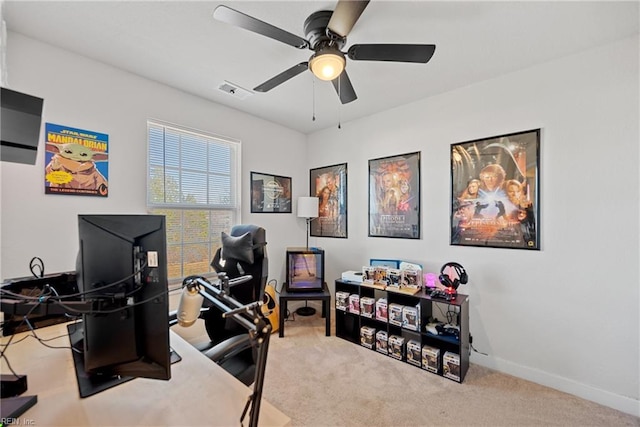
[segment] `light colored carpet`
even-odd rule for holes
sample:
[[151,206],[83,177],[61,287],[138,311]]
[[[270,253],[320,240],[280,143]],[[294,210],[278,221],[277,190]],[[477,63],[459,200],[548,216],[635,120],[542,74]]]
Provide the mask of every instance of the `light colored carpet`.
[[[337,337],[332,325],[332,336],[325,337],[325,322],[317,311],[316,315],[309,317],[296,316],[285,324],[285,338],[279,338],[277,332],[271,336],[263,393],[264,398],[291,418],[292,427],[324,426],[640,426],[640,418],[543,386],[472,364],[463,383],[459,384]],[[187,329],[175,325],[174,330],[191,342],[200,340],[203,329],[195,327]]]
[[640,419],[586,400],[476,365],[472,364],[463,383],[459,384],[334,336],[325,337],[324,319],[318,314],[310,317],[295,316],[295,321],[286,321],[284,339],[273,334],[270,344],[263,394],[264,398],[292,418],[292,426],[552,426],[640,426]]

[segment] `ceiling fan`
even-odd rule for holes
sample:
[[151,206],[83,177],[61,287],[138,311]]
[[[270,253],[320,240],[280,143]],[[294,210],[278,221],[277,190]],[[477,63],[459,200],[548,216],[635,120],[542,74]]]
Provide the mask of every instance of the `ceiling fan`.
[[217,6],[213,13],[215,19],[256,33],[276,40],[299,49],[309,49],[314,52],[308,61],[297,64],[254,88],[258,92],[266,92],[294,77],[308,69],[319,79],[332,82],[342,104],[346,104],[355,100],[357,96],[346,71],[346,56],[351,60],[404,62],[411,63],[428,63],[435,51],[435,44],[353,44],[345,53],[340,50],[345,46],[348,35],[370,1],[339,0],[334,11],[320,11],[312,13],[305,21],[303,26],[306,39],[223,5]]

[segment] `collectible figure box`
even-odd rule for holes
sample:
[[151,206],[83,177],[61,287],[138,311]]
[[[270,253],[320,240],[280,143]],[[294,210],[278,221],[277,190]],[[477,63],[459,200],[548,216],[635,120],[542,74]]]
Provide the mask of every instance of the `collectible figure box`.
[[348,307],[349,301],[349,293],[347,292],[339,291],[337,292],[336,293],[336,309],[344,311],[346,311]]
[[374,272],[374,283],[383,284],[381,285],[386,285],[388,284],[389,268],[385,266],[376,266]]
[[398,269],[389,269],[388,272],[388,285],[391,286],[396,287],[400,287],[401,283],[401,277],[402,279],[401,271]]
[[388,305],[388,317],[389,315],[388,323],[398,326],[402,326],[402,315],[403,305],[393,303]]
[[403,337],[395,335],[391,335],[388,339],[388,346],[389,356],[399,360],[404,360],[405,354],[405,347],[404,343],[405,339]]
[[376,351],[377,351],[386,355],[388,354],[388,339],[387,332],[382,330],[381,330],[376,333],[376,348],[375,346]]
[[363,278],[363,283],[372,284],[375,282],[375,267],[367,266],[363,266],[362,272]]
[[401,282],[402,286],[415,289],[419,289],[422,283],[421,278],[421,271],[419,270],[407,268],[402,271],[402,278]]
[[415,307],[405,306],[402,309],[402,326],[407,329],[415,331],[420,331],[420,316],[419,305]]
[[460,358],[458,354],[450,352],[445,352],[443,358],[443,376],[460,382]]
[[286,277],[286,290],[289,292],[318,292],[323,290],[324,278],[324,250],[317,248],[313,249],[299,248],[287,248]]
[[361,316],[365,317],[372,318],[374,314],[374,311],[375,299],[370,297],[362,297],[360,300]]
[[368,348],[373,349],[375,341],[375,332],[376,334],[375,328],[367,326],[363,326],[360,330],[361,338],[361,345]]
[[360,314],[359,294],[351,294],[349,297],[349,301],[348,312],[356,314]]
[[422,347],[422,368],[429,371],[437,374],[440,366],[440,349],[426,345]]
[[381,321],[388,321],[387,301],[386,298],[380,298],[376,301],[376,305],[375,318]]
[[409,340],[406,345],[406,350],[407,362],[420,367],[421,365],[421,353],[420,342],[413,340]]

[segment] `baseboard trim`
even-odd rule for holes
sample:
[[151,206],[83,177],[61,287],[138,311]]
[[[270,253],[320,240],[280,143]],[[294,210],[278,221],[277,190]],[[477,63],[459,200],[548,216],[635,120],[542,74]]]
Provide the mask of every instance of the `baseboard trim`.
[[570,394],[626,413],[640,418],[640,401],[629,397],[618,395],[614,393],[583,384],[563,377],[528,367],[516,364],[512,362],[501,359],[475,353],[471,353],[470,362],[507,374],[520,378]]

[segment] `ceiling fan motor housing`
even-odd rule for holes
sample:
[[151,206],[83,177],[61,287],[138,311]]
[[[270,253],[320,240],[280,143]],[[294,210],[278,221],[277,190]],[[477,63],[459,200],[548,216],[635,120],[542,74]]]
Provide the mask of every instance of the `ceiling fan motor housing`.
[[309,16],[304,23],[304,32],[312,50],[317,51],[322,48],[332,45],[341,50],[345,45],[346,39],[338,36],[331,38],[327,33],[327,27],[333,13],[332,11],[317,11]]

